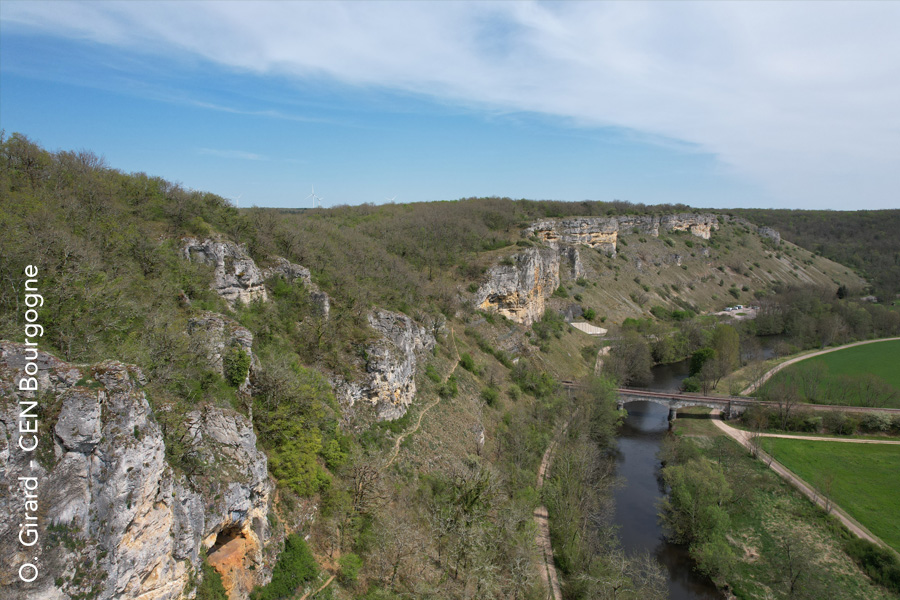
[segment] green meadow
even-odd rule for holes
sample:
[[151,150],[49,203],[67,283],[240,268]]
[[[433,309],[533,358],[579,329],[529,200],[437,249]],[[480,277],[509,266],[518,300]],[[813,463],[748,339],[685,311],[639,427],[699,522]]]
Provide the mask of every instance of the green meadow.
[[900,551],[900,472],[900,445],[888,445],[811,441],[777,438],[767,438],[764,443],[766,450],[773,452],[776,459],[827,496],[873,533],[895,549]]
[[760,396],[764,396],[779,386],[787,386],[796,390],[804,400],[811,403],[834,404],[853,406],[900,407],[900,340],[891,340],[852,347],[801,361],[784,369],[771,378],[762,388]]

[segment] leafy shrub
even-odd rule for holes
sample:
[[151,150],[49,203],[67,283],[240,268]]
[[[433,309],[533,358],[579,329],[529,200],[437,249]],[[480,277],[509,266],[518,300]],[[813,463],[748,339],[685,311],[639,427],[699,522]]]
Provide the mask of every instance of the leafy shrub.
[[427,378],[436,383],[439,383],[441,379],[440,375],[432,364],[428,364],[426,367],[425,372]]
[[474,360],[469,353],[463,353],[460,357],[459,365],[470,372],[474,372],[476,368]]
[[854,537],[845,542],[845,550],[849,556],[855,560],[860,566],[875,582],[884,587],[895,592],[900,592],[900,561],[891,551],[861,539]]
[[592,321],[596,318],[596,313],[595,309],[591,308],[586,308],[583,312],[583,317],[588,321]]
[[862,417],[861,424],[862,429],[871,432],[876,432],[880,433],[890,431],[892,422],[890,413],[875,413],[869,413]]
[[239,346],[235,345],[230,348],[223,356],[223,366],[225,377],[229,384],[236,387],[242,384],[246,379],[251,363],[251,356]]
[[568,298],[568,295],[569,296],[567,291],[563,286],[559,286],[553,293],[552,295],[555,297],[564,298]]
[[828,411],[823,418],[823,425],[825,429],[835,434],[842,435],[849,435],[854,433],[859,423],[857,419],[850,416],[847,413],[838,411]]
[[733,296],[736,300],[740,298],[740,291],[735,287],[733,287],[728,290],[729,294]]
[[699,381],[695,376],[691,376],[684,379],[681,387],[682,391],[690,393],[699,393],[701,390],[701,386]]
[[202,580],[197,589],[196,600],[228,600],[227,594],[222,582],[220,574],[204,559],[201,566]]
[[451,375],[440,387],[438,391],[439,396],[444,399],[454,398],[458,393],[457,379],[455,375]]
[[497,388],[491,387],[486,387],[481,391],[481,396],[487,405],[492,407],[496,404],[499,397],[499,392]]
[[339,579],[342,585],[349,586],[355,585],[357,581],[359,572],[362,568],[363,562],[359,556],[353,553],[346,553],[339,560],[339,564],[340,570]]
[[306,543],[300,535],[295,533],[288,536],[285,541],[285,548],[279,556],[274,568],[271,581],[266,586],[258,587],[251,593],[251,600],[281,600],[293,597],[299,586],[315,579],[319,571],[315,560]]

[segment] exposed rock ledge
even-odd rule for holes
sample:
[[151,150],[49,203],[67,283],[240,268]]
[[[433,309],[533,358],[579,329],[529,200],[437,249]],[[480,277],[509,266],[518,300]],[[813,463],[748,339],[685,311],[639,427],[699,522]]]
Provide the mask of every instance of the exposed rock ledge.
[[545,220],[536,222],[524,230],[527,235],[534,235],[543,241],[554,245],[559,243],[585,245],[604,251],[611,255],[615,255],[619,233],[632,232],[641,233],[657,237],[659,232],[686,231],[704,239],[709,239],[712,230],[718,229],[718,220],[716,215],[708,213],[704,214],[683,213],[670,215],[623,216],[615,217],[579,217],[556,220]]
[[415,398],[416,390],[415,376],[420,357],[434,349],[436,341],[433,335],[406,315],[376,308],[369,316],[368,320],[373,329],[382,336],[379,340],[367,346],[366,378],[364,382],[348,382],[338,379],[333,382],[336,395],[345,406],[352,407],[356,402],[369,401],[374,407],[379,420],[393,420],[403,416]]
[[[206,477],[196,491],[167,463],[162,432],[140,387],[145,379],[138,368],[113,361],[89,365],[71,365],[43,352],[37,353],[42,428],[37,456],[19,450],[18,402],[33,393],[17,390],[26,360],[25,345],[3,341],[0,345],[0,468],[6,476],[0,482],[0,553],[6,557],[0,575],[3,597],[13,600],[66,600],[86,594],[97,599],[175,600],[182,597],[192,573],[198,572],[201,544],[210,548],[210,562],[215,564],[220,552],[228,548],[230,560],[220,566],[232,598],[246,598],[251,586],[264,578],[261,549],[268,537],[267,517],[270,489],[265,455],[257,450],[252,426],[243,416],[217,407],[187,414],[188,445],[213,477]],[[25,553],[16,536],[26,513],[22,493],[15,484],[19,476],[38,478],[40,542]],[[14,567],[36,557],[41,576],[28,585],[20,582]],[[228,545],[239,539],[240,549]]]
[[182,242],[182,254],[185,259],[211,265],[215,268],[214,275],[213,289],[233,306],[238,302],[246,304],[256,300],[267,301],[268,295],[264,282],[268,279],[279,274],[291,283],[300,280],[308,288],[311,300],[318,306],[320,311],[327,317],[330,311],[330,298],[313,283],[309,269],[300,265],[292,263],[282,257],[274,257],[272,267],[260,269],[243,246],[230,241],[223,241],[210,238],[199,240],[195,238],[184,238]]
[[[560,261],[559,250],[552,248],[531,248],[511,258],[513,263],[493,266],[488,273],[488,280],[476,291],[476,302],[480,309],[494,311],[516,322],[529,325],[540,319],[544,312],[545,300],[560,284]],[[577,263],[580,269],[580,259]]]

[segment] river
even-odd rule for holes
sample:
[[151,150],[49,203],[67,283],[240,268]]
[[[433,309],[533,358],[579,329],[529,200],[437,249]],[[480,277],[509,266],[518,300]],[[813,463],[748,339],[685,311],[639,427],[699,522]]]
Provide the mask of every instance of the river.
[[618,438],[618,458],[617,471],[625,484],[614,491],[614,498],[616,509],[615,520],[619,527],[619,539],[624,550],[629,553],[648,552],[664,566],[668,576],[669,596],[671,600],[710,600],[723,598],[710,579],[693,571],[693,563],[685,547],[669,543],[664,539],[657,515],[657,502],[665,494],[659,479],[660,462],[657,455],[668,428],[668,409],[660,405],[646,402],[633,402],[626,405],[628,416]]
[[[713,583],[693,570],[693,562],[684,546],[672,544],[665,540],[658,518],[657,504],[665,493],[659,478],[660,461],[658,455],[662,440],[668,430],[668,408],[648,402],[633,402],[626,405],[628,416],[619,434],[617,472],[625,483],[614,492],[620,543],[627,553],[650,552],[664,567],[667,573],[670,600],[702,600],[723,598]],[[688,376],[690,359],[653,367],[653,381],[647,389],[662,391],[678,391],[683,379]]]
[[[694,564],[685,547],[669,543],[664,537],[657,515],[657,504],[665,492],[659,478],[660,462],[658,455],[662,441],[668,430],[668,408],[647,402],[632,402],[625,405],[628,415],[618,437],[618,458],[617,471],[625,484],[615,490],[614,497],[620,542],[626,553],[650,552],[667,570],[670,600],[720,600],[723,596],[708,577],[702,576],[693,570]],[[655,365],[652,369],[652,381],[646,389],[676,393],[689,373],[690,358],[675,363]],[[774,347],[779,337],[759,338],[763,358],[770,358],[774,353]]]

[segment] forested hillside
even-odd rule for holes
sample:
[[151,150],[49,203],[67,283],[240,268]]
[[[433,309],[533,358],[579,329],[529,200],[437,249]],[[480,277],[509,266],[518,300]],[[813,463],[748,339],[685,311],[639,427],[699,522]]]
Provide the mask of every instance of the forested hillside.
[[[614,580],[617,598],[663,598],[655,561],[620,552],[611,522],[596,530],[615,480],[610,474],[617,422],[614,386],[646,375],[652,363],[677,361],[701,351],[718,370],[699,373],[717,379],[753,357],[755,333],[780,334],[802,347],[895,333],[900,327],[897,312],[853,299],[866,283],[849,269],[723,213],[700,212],[685,206],[646,206],[615,202],[561,203],[489,198],[430,203],[350,206],[313,210],[237,209],[218,195],[184,189],[159,177],[118,172],[89,151],[46,151],[17,133],[0,139],[0,375],[0,420],[9,449],[14,448],[17,394],[13,380],[24,359],[23,288],[27,264],[39,269],[42,380],[54,387],[41,397],[38,474],[57,495],[48,501],[43,560],[54,567],[31,587],[15,584],[16,597],[106,598],[293,598],[327,585],[317,598],[544,598],[533,512],[543,502],[550,508],[565,598],[602,598]],[[545,493],[536,491],[538,466],[555,435],[568,469],[553,473]],[[737,303],[761,305],[763,329],[711,313]],[[609,329],[610,343],[569,326],[573,319]],[[3,465],[10,474],[30,467],[22,455],[6,451]],[[22,508],[4,503],[0,526],[14,528]],[[553,238],[571,225],[584,242]],[[567,392],[559,381],[578,378],[585,387]],[[0,538],[0,552],[14,552],[9,534]],[[595,373],[609,350],[602,378]]]
[[744,216],[758,225],[766,225],[778,229],[785,239],[835,261],[852,267],[872,282],[873,292],[878,296],[890,299],[900,291],[900,222],[900,210],[835,211],[754,209],[739,209],[728,212]]

